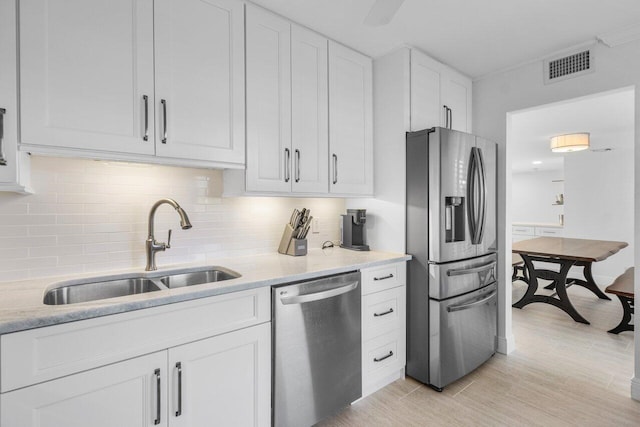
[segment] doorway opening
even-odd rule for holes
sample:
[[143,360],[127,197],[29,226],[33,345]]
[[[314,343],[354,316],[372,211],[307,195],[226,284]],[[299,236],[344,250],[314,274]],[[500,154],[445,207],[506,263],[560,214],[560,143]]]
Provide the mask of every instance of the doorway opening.
[[[545,236],[564,238],[627,242],[628,246],[604,260],[592,264],[594,279],[601,291],[634,264],[634,172],[635,88],[629,87],[507,113],[507,219],[510,223],[512,243]],[[513,335],[519,352],[526,352],[532,362],[578,386],[587,378],[600,389],[604,388],[629,396],[629,377],[633,375],[634,352],[633,331],[612,334],[607,332],[619,323],[623,315],[623,308],[617,298],[610,294],[611,300],[600,299],[585,287],[571,286],[566,290],[573,306],[591,325],[578,323],[557,307],[542,303],[528,304],[521,309],[512,308]],[[551,150],[551,137],[576,133],[589,133],[589,148],[578,152],[556,153]],[[528,287],[524,280],[517,279],[512,282],[512,302],[520,301]],[[555,297],[555,289],[542,289],[547,282],[541,281],[538,294]],[[582,267],[573,267],[568,277],[581,277]],[[549,270],[558,270],[550,265]]]

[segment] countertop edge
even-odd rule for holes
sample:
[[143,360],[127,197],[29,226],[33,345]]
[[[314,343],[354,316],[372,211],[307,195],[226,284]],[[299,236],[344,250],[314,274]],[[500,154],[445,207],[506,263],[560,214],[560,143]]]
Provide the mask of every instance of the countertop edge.
[[84,310],[80,308],[76,311],[65,311],[58,314],[42,315],[28,319],[0,321],[0,335],[10,334],[27,330],[101,317],[177,303],[258,288],[276,286],[281,284],[302,281],[346,272],[391,264],[410,260],[413,256],[405,254],[389,254],[389,258],[378,260],[359,262],[342,266],[305,272],[235,284],[231,283],[225,287],[197,289],[190,288],[189,291],[177,295],[173,294],[158,295],[151,299],[128,301],[89,307]]

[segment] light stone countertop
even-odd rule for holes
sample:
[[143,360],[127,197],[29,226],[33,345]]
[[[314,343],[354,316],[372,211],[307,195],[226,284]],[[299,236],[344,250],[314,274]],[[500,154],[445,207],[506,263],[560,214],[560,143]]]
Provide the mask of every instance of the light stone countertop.
[[[30,329],[97,317],[239,291],[315,278],[355,270],[409,260],[412,256],[399,253],[389,253],[372,251],[366,252],[351,251],[335,247],[323,250],[313,249],[305,256],[296,257],[275,253],[217,260],[206,265],[225,267],[241,274],[240,278],[206,284],[165,290],[82,303],[55,306],[45,305],[43,299],[46,290],[63,281],[118,275],[129,275],[133,273],[144,273],[144,268],[114,271],[107,273],[82,274],[51,278],[34,279],[0,283],[0,334],[5,334]],[[160,266],[155,275],[174,270],[203,266],[203,264],[187,265]]]

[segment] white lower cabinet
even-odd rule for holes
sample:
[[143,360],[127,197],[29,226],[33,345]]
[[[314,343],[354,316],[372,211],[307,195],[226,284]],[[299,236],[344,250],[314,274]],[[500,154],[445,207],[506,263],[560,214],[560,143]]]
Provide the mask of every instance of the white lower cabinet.
[[406,263],[402,262],[379,267],[371,268],[362,270],[362,394],[363,398],[388,384],[404,376],[404,370],[406,363]]
[[168,350],[170,374],[169,385],[171,402],[169,406],[169,426],[181,426],[198,427],[208,425],[243,426],[269,426],[271,422],[271,352],[270,348],[271,334],[270,323],[260,325],[174,348]]
[[0,397],[0,427],[104,427],[181,426],[198,427],[208,425],[241,426],[268,426],[271,421],[271,351],[270,288],[259,288],[119,314],[1,335],[2,393]]
[[271,333],[270,322],[180,346],[6,393],[1,396],[1,426],[50,427],[176,426],[196,427],[215,424],[230,426],[270,426],[271,354],[270,347]]
[[166,412],[167,403],[166,380],[166,352],[158,352],[140,357],[6,393],[1,396],[1,427],[19,426],[28,427],[111,427],[117,426],[142,427],[155,425],[168,426]]

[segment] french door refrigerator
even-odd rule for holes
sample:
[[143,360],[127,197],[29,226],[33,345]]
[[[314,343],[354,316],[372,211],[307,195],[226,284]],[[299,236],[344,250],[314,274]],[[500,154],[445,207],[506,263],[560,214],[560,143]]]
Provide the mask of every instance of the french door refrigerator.
[[408,264],[407,311],[407,374],[439,391],[444,387],[477,368],[494,354],[497,323],[496,244],[496,144],[477,136],[444,128],[438,127],[406,134],[406,236],[407,252],[414,257]]

